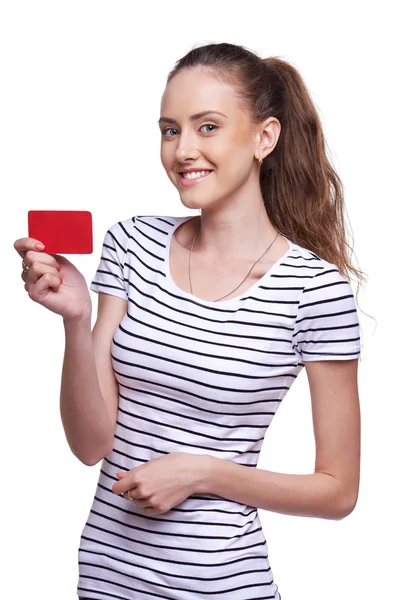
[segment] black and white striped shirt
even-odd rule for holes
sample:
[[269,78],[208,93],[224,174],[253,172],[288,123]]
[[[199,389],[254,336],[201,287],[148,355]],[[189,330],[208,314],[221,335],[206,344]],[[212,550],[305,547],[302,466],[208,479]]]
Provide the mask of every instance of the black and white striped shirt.
[[354,359],[360,356],[359,324],[353,293],[349,282],[334,265],[288,239],[289,249],[260,280],[239,296],[218,302],[206,301],[180,289],[174,282],[169,271],[169,251],[172,234],[179,225],[192,217],[137,216],[112,225],[105,235],[100,263],[89,289],[115,295],[128,300],[128,309],[114,335],[111,349],[112,363],[119,389],[119,404],[113,450],[103,460],[93,504],[80,540],[78,596],[95,600],[154,600],[158,598],[172,600],[279,600],[280,596],[270,565],[267,544],[256,508],[209,494],[195,494],[168,512],[155,516],[146,516],[135,504],[112,492],[118,470],[127,471],[153,458],[177,451],[210,455],[250,467],[256,467],[264,437],[276,411],[307,360]]

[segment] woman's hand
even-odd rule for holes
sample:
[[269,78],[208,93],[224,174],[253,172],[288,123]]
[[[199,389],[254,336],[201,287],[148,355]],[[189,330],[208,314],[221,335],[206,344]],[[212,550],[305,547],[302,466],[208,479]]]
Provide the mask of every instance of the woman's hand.
[[92,306],[89,291],[85,279],[75,266],[63,256],[46,254],[37,247],[38,241],[32,238],[20,238],[14,244],[15,249],[29,268],[29,272],[22,272],[21,276],[25,284],[25,289],[32,300],[42,305],[46,308],[60,315],[66,320],[75,320],[91,315]]
[[207,473],[209,456],[179,452],[152,459],[146,463],[126,472],[117,472],[116,475],[122,479],[113,485],[112,491],[117,494],[123,493],[125,498],[130,500],[126,493],[130,490],[130,495],[134,500],[136,506],[143,508],[145,514],[154,515],[165,513],[182,502],[195,492],[203,494]]

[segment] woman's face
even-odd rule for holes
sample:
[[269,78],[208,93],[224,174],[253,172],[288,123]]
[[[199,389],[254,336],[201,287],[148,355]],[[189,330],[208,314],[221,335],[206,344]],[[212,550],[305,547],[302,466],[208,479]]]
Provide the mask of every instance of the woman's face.
[[[259,166],[255,158],[260,138],[259,134],[260,128],[251,123],[245,109],[236,99],[232,86],[219,81],[203,68],[197,67],[189,69],[185,69],[173,77],[167,86],[162,97],[159,124],[161,132],[161,160],[169,178],[178,190],[183,204],[189,208],[207,208],[235,195],[239,198],[251,191],[259,190]],[[211,170],[210,173],[193,185],[185,185],[180,174],[184,169]],[[218,111],[223,114],[211,113],[193,118],[198,113],[208,111]]]

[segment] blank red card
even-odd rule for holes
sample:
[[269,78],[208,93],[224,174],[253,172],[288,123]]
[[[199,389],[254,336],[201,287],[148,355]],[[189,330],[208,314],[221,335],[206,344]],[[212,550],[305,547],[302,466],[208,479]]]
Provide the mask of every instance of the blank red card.
[[42,242],[45,246],[44,252],[51,254],[89,254],[93,252],[92,214],[88,211],[38,210],[32,210],[28,212],[28,236]]

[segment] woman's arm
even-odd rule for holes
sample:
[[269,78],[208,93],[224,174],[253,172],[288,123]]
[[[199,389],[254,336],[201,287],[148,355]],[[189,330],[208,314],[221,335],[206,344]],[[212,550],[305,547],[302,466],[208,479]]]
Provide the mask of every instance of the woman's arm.
[[99,293],[97,321],[91,333],[91,316],[81,320],[68,322],[64,321],[65,333],[65,348],[60,397],[60,409],[63,426],[68,443],[75,456],[88,466],[94,465],[105,456],[111,452],[116,423],[118,404],[118,389],[112,368],[111,357],[111,346],[114,333],[127,310],[127,300],[105,293]]
[[315,472],[311,474],[283,474],[245,466],[211,456],[204,461],[205,469],[197,490],[200,493],[210,493],[261,509],[293,515],[334,519],[341,519],[350,514],[355,507],[358,497],[360,470],[360,411],[357,379],[358,359],[348,360],[305,361],[305,365],[310,387],[314,431],[316,446]]

